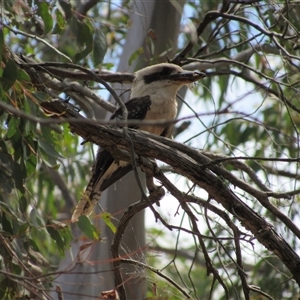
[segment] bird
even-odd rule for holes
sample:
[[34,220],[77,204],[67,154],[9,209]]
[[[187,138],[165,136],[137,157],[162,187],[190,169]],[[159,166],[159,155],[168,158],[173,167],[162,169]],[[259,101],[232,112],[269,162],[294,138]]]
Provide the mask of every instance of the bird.
[[[176,95],[178,91],[182,86],[187,85],[202,79],[207,75],[203,72],[193,71],[185,71],[180,66],[170,63],[162,63],[146,67],[136,72],[132,85],[130,99],[125,103],[128,113],[128,120],[141,120],[138,125],[127,126],[130,128],[141,130],[157,135],[170,138],[173,126],[171,122],[165,123],[168,125],[155,125],[143,124],[142,120],[160,121],[174,121],[177,115],[177,104]],[[71,221],[76,222],[81,215],[89,216],[93,211],[100,198],[102,192],[111,185],[132,170],[132,166],[129,162],[123,161],[115,161],[113,157],[107,149],[99,148],[92,170],[90,180],[81,198],[72,215]],[[122,119],[123,111],[119,107],[112,115],[110,119],[115,120]]]

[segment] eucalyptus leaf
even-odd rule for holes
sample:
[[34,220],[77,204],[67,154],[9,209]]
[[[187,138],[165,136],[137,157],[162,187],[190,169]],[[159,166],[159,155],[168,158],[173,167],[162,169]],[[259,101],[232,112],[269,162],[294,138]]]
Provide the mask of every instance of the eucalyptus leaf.
[[106,38],[103,32],[99,30],[96,29],[94,36],[93,43],[93,55],[94,63],[96,66],[102,63],[103,60],[108,47],[107,44]]
[[2,76],[0,79],[0,83],[2,86],[3,90],[7,91],[8,90],[12,87],[16,80],[18,75],[17,67],[14,61],[10,59],[9,59],[6,64],[2,74]]
[[99,238],[99,234],[98,230],[90,221],[85,215],[81,215],[78,220],[77,225],[81,230],[83,232],[91,239],[97,239]]
[[53,25],[53,19],[49,11],[49,4],[45,1],[37,1],[36,3],[38,7],[38,8],[37,12],[39,16],[41,16],[42,19],[44,23],[44,35],[48,33],[52,29]]

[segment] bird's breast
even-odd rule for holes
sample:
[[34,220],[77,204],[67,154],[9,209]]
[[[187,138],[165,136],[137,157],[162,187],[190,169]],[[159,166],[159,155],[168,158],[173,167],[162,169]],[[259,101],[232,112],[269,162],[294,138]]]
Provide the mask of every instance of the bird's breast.
[[[151,97],[151,104],[150,108],[147,113],[145,120],[150,121],[168,121],[173,120],[176,118],[177,114],[177,101],[174,99],[162,99],[158,97]],[[139,129],[150,132],[150,133],[158,135],[161,135],[165,128],[169,127],[171,123],[167,123],[165,124],[141,125]]]

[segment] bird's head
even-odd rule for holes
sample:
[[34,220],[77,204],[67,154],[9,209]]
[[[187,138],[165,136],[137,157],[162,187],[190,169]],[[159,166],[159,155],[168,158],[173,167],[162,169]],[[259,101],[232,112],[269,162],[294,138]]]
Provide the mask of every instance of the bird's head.
[[177,92],[183,85],[187,85],[198,80],[202,79],[206,76],[205,73],[193,71],[186,71],[177,65],[169,63],[163,63],[147,67],[140,70],[135,73],[135,78],[132,85],[131,94],[131,98],[138,97],[155,94],[165,94],[171,97],[175,98]]

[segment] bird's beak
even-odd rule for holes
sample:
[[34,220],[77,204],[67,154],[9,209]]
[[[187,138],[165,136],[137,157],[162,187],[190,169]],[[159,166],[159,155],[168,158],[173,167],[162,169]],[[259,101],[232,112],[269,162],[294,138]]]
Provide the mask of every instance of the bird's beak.
[[173,74],[170,74],[168,79],[174,80],[175,81],[179,81],[183,83],[191,83],[202,79],[207,76],[206,75],[206,74],[202,72],[190,71],[185,71],[177,73]]

